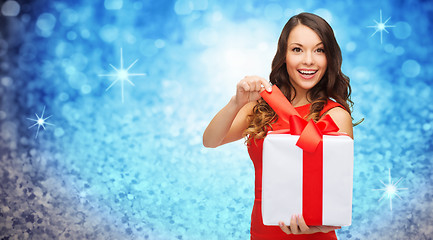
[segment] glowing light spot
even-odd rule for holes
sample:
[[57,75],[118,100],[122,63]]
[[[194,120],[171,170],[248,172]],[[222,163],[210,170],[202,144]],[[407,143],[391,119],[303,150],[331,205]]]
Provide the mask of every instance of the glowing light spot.
[[86,84],[81,87],[81,92],[84,94],[89,94],[91,91],[91,86],[90,86]]
[[123,66],[123,56],[122,47],[120,50],[120,69],[118,69],[111,64],[109,64],[116,72],[117,73],[109,74],[101,74],[98,76],[105,76],[116,77],[116,78],[106,90],[107,91],[118,82],[120,81],[121,85],[122,103],[124,102],[124,82],[126,81],[133,86],[135,86],[133,82],[128,78],[131,76],[144,76],[147,74],[141,73],[130,73],[128,72],[131,67],[139,60],[137,58],[128,68],[124,69]]
[[124,80],[126,80],[128,77],[128,73],[127,71],[122,69],[122,70],[119,71],[118,74],[119,79]]
[[53,30],[56,23],[56,19],[55,16],[49,13],[44,13],[40,15],[37,20],[36,23],[37,29],[40,31],[37,31],[38,34],[44,37],[49,37],[51,34]]
[[130,194],[127,194],[127,198],[130,200],[133,200],[134,199],[134,195]]
[[355,67],[357,68],[353,69],[352,74],[355,79],[364,80],[369,80],[370,78],[370,73],[369,69],[368,69],[364,67]]
[[368,26],[369,28],[373,28],[377,29],[375,31],[370,37],[372,37],[378,32],[380,32],[381,40],[381,45],[383,42],[383,36],[382,32],[385,31],[386,33],[390,33],[385,29],[388,27],[394,27],[396,26],[386,25],[386,24],[390,19],[392,17],[390,17],[384,22],[382,22],[382,10],[380,10],[380,22],[375,21],[377,20],[372,20],[377,24],[373,26]]
[[395,25],[396,28],[393,31],[394,36],[398,39],[406,39],[411,35],[412,29],[410,25],[408,23],[404,22],[397,22]]
[[165,41],[161,39],[157,39],[154,44],[156,46],[154,47],[161,48],[165,47]]
[[6,119],[7,115],[6,112],[2,111],[0,111],[0,120],[2,120]]
[[202,11],[207,9],[208,7],[208,1],[206,0],[191,0],[192,2],[193,8],[194,10],[198,10]]
[[174,11],[179,15],[186,15],[190,14],[193,10],[193,6],[194,8],[192,1],[188,0],[177,0],[174,6]]
[[401,177],[397,182],[393,182],[391,178],[391,172],[389,168],[388,184],[385,184],[383,181],[379,180],[385,187],[385,188],[378,189],[374,189],[372,190],[377,190],[384,191],[383,195],[382,196],[378,201],[380,201],[386,196],[387,196],[390,202],[390,209],[392,212],[392,199],[396,196],[401,199],[402,198],[398,195],[398,191],[401,190],[407,190],[407,188],[397,188],[397,186],[400,182],[402,179]]
[[386,29],[384,24],[383,23],[379,23],[378,25],[378,29],[381,31],[385,30]]
[[63,93],[60,93],[58,97],[60,101],[67,101],[69,99],[69,95],[67,93],[61,92]]
[[402,66],[402,71],[405,76],[408,77],[412,78],[418,76],[421,70],[421,67],[417,61],[413,60],[410,59],[405,61]]
[[388,195],[388,197],[392,197],[396,195],[397,190],[395,186],[393,185],[389,185],[386,187],[386,191]]
[[80,34],[82,38],[87,39],[90,37],[90,31],[86,29],[81,29],[81,30]]
[[394,46],[391,44],[386,44],[384,48],[385,51],[389,53],[392,53],[394,50]]
[[331,24],[333,19],[332,14],[329,10],[322,8],[315,10],[314,13],[320,16],[324,19],[330,24]]
[[112,25],[106,24],[108,25],[104,25],[99,32],[99,35],[103,41],[107,42],[111,42],[115,41],[118,37],[119,32],[118,28]]
[[123,1],[121,0],[105,0],[104,3],[104,7],[108,10],[117,10],[122,9],[123,5]]
[[43,111],[40,118],[36,113],[36,119],[26,118],[32,121],[36,122],[36,123],[30,126],[29,129],[37,125],[38,125],[37,132],[35,136],[36,139],[37,137],[41,126],[45,131],[45,124],[48,125],[53,125],[53,126],[55,125],[47,122],[45,121],[51,117],[51,115],[45,118],[44,119],[45,107],[44,105]]
[[81,89],[82,84],[87,81],[87,75],[86,75],[83,73],[75,70],[75,68],[70,67],[72,68],[68,68],[74,71],[69,74],[68,75],[68,82],[71,87],[78,90]]
[[12,83],[12,78],[8,77],[10,76],[4,76],[6,77],[2,77],[1,80],[2,85],[6,86],[4,87],[9,87]]
[[346,50],[350,52],[354,52],[352,51],[356,50],[356,49],[357,46],[355,42],[350,42],[346,44]]
[[4,16],[7,16],[14,17],[18,15],[20,11],[20,5],[15,1],[7,1],[2,5],[1,12]]
[[64,135],[65,132],[64,132],[63,128],[56,128],[54,132],[54,134],[56,137],[60,137]]
[[74,53],[70,58],[70,59],[74,65],[75,69],[78,71],[84,71],[88,64],[88,57],[87,57],[80,53]]
[[63,10],[60,15],[59,18],[60,23],[65,26],[71,26],[77,23],[78,22],[79,18],[78,14],[73,10],[69,8],[68,8],[64,10]]
[[400,55],[404,54],[405,50],[403,47],[396,47],[395,52],[396,55]]

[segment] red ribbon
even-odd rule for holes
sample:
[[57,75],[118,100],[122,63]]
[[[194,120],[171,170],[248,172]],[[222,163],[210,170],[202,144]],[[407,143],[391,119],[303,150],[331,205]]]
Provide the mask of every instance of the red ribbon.
[[323,135],[338,132],[339,128],[338,127],[330,116],[326,115],[316,123],[313,120],[307,121],[303,119],[277,86],[273,85],[272,92],[263,91],[261,94],[262,97],[284,122],[289,123],[290,129],[290,134],[295,135],[300,135],[300,137],[296,144],[299,147],[308,152],[314,152],[323,138]]
[[329,115],[326,115],[316,123],[313,120],[307,121],[301,118],[299,114],[276,85],[274,85],[271,93],[264,91],[260,94],[263,98],[284,122],[289,122],[290,130],[286,129],[274,131],[272,134],[280,134],[289,133],[293,135],[300,135],[296,145],[304,150],[303,153],[303,194],[302,198],[303,214],[304,219],[307,225],[322,225],[323,199],[322,195],[323,191],[323,135],[326,134],[338,135],[338,127]]

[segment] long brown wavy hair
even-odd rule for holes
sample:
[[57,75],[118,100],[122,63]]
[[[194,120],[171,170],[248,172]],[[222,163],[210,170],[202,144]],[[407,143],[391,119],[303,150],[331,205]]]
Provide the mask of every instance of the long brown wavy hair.
[[[308,98],[311,102],[309,115],[305,118],[317,121],[321,118],[320,113],[329,99],[333,99],[344,107],[346,111],[350,114],[353,103],[350,98],[351,90],[349,78],[341,72],[342,56],[340,48],[335,38],[333,30],[327,22],[322,18],[316,15],[309,13],[301,13],[290,18],[284,27],[280,36],[278,43],[277,51],[272,62],[272,70],[270,74],[270,82],[278,86],[289,101],[293,101],[296,95],[296,91],[290,81],[286,66],[286,57],[288,45],[288,37],[293,28],[300,24],[307,26],[311,29],[319,36],[323,43],[327,62],[327,69],[321,80],[312,88],[307,93]],[[250,143],[251,139],[260,139],[265,137],[268,130],[272,129],[272,124],[277,121],[278,117],[272,109],[263,99],[259,99],[253,109],[253,113],[249,117],[250,123],[244,134],[247,138],[246,142]]]

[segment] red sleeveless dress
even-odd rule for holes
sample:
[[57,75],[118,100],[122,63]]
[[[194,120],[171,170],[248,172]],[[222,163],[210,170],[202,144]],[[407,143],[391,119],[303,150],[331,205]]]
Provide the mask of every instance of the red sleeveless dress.
[[[254,140],[249,144],[248,149],[249,154],[255,169],[255,199],[251,219],[251,240],[324,240],[335,240],[337,239],[335,231],[324,233],[306,234],[296,235],[292,234],[288,235],[281,230],[279,226],[266,226],[263,224],[261,207],[262,185],[262,159],[263,143],[264,139],[259,139],[254,142]],[[289,126],[279,118],[272,126],[273,130],[285,129],[289,129]],[[342,107],[341,105],[333,101],[329,100],[320,114],[322,115],[334,107]],[[302,117],[308,116],[310,104],[308,104],[295,108]],[[284,223],[287,225],[290,223]]]

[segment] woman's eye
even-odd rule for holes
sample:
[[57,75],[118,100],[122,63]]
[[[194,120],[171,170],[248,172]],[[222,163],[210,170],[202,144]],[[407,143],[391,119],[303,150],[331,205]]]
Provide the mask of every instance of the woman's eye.
[[298,47],[296,47],[291,50],[294,52],[301,52],[301,49]]
[[322,48],[318,48],[320,49],[315,50],[320,53],[324,53],[326,51]]

